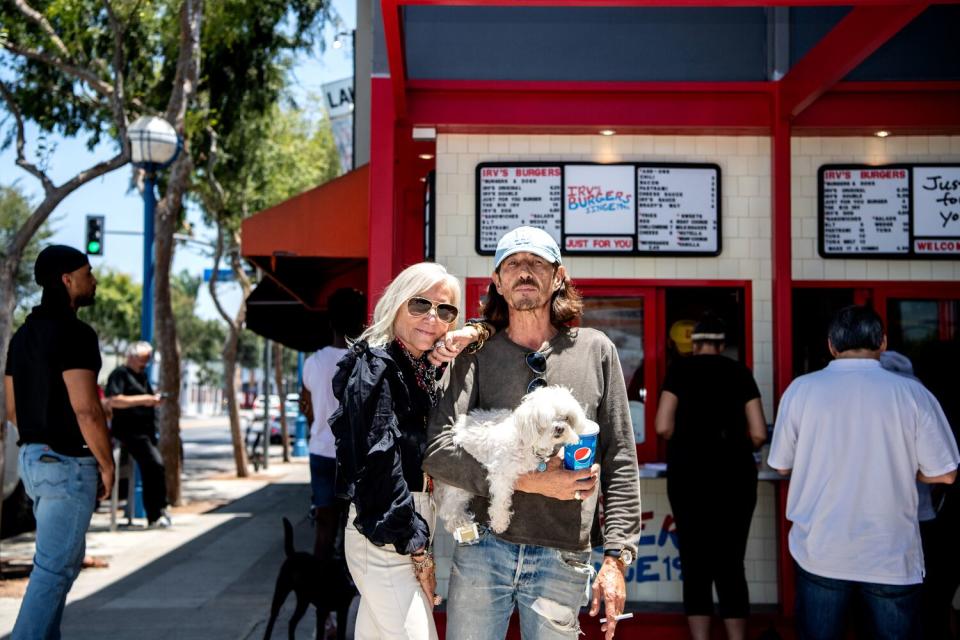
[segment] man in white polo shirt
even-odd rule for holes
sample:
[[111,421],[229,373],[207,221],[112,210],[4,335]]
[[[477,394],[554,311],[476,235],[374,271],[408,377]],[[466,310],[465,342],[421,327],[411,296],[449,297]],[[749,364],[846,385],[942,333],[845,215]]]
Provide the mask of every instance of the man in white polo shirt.
[[785,474],[792,471],[785,515],[792,523],[788,546],[797,566],[796,615],[799,637],[809,639],[843,638],[848,609],[859,600],[867,613],[873,638],[920,638],[919,609],[924,566],[917,516],[918,495],[915,481],[950,484],[955,480],[960,459],[955,439],[936,399],[918,382],[882,369],[878,358],[887,345],[880,317],[868,307],[850,306],[839,311],[829,327],[828,346],[835,359],[824,369],[793,380],[781,400],[768,461],[770,466]]

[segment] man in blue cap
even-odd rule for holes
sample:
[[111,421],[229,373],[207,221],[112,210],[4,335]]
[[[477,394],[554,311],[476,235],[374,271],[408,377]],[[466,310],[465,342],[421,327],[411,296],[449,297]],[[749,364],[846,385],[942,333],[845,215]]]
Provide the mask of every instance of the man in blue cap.
[[[611,640],[626,599],[624,575],[636,554],[641,525],[641,515],[636,453],[624,380],[615,346],[601,331],[570,326],[582,315],[582,300],[561,263],[559,246],[547,232],[524,226],[503,235],[497,246],[494,269],[483,312],[484,320],[498,332],[473,353],[456,358],[449,385],[431,420],[425,472],[475,495],[470,508],[481,528],[455,549],[449,589],[447,636],[459,640],[498,640],[504,638],[513,608],[519,608],[521,633],[524,640],[577,639],[579,632],[579,610],[588,600],[593,567],[590,562],[591,548],[602,543],[605,559],[593,585],[591,615],[599,614],[601,600],[605,601],[605,638]],[[515,409],[528,392],[545,385],[567,386],[585,409],[586,416],[600,425],[595,466],[577,471],[566,470],[560,457],[547,460],[540,470],[520,477],[513,498],[514,514],[507,530],[495,536],[488,528],[488,476],[483,466],[454,443],[452,428],[458,417],[474,409]],[[604,498],[604,520],[601,528],[598,517],[598,493]]]
[[[111,444],[97,390],[97,375],[102,364],[96,332],[76,317],[77,308],[93,304],[97,283],[85,254],[68,246],[52,245],[40,252],[35,264],[35,280],[43,289],[41,304],[33,309],[11,340],[5,371],[6,418],[17,425],[19,433],[19,469],[26,491],[33,501],[36,521],[36,549],[30,579],[12,635],[13,640],[58,638],[66,597],[80,569],[85,549],[85,536],[98,495],[102,499],[109,497],[115,475]],[[103,482],[98,494],[98,479]]]

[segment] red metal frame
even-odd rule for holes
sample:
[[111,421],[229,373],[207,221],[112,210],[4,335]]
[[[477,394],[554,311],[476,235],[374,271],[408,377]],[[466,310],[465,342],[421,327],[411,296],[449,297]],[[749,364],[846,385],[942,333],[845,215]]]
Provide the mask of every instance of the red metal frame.
[[800,60],[795,64],[777,85],[783,96],[779,103],[778,115],[796,116],[811,104],[831,86],[844,77],[929,6],[926,2],[915,2],[898,6],[865,6],[855,7]]
[[[773,199],[771,245],[773,263],[772,268],[772,298],[774,397],[775,406],[792,377],[792,297],[791,292],[792,270],[791,191],[791,131],[789,122],[783,117],[777,117],[772,138],[771,161],[771,191]],[[776,97],[777,112],[781,112],[779,105],[781,98],[779,92]]]
[[369,217],[368,288],[368,303],[371,313],[380,294],[395,274],[396,250],[395,241],[397,217],[395,213],[395,125],[396,119],[389,78],[373,78],[371,82],[371,128]]

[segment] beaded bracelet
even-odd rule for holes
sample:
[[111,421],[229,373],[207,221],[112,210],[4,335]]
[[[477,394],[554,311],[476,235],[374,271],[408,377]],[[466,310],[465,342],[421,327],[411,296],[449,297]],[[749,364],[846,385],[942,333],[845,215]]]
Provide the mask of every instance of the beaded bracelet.
[[[426,549],[424,552],[415,556],[411,554],[411,559],[413,563],[415,573],[419,574],[426,570],[431,568],[435,565],[432,552]],[[417,560],[418,557],[422,557],[422,560]]]
[[481,349],[486,341],[490,338],[492,334],[491,327],[488,323],[482,320],[471,320],[466,321],[465,326],[473,327],[477,332],[478,336],[477,340],[466,347],[465,352],[469,354],[475,353]]

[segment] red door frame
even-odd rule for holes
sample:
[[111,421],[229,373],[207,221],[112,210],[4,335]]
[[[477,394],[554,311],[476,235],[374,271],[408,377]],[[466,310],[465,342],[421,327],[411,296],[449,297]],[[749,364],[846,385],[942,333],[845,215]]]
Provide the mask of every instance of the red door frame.
[[[748,280],[640,279],[604,279],[586,278],[574,280],[583,297],[644,297],[644,331],[643,342],[645,355],[644,382],[647,392],[647,399],[645,403],[645,443],[636,446],[639,462],[660,462],[664,460],[665,451],[652,428],[658,401],[658,390],[665,376],[666,342],[662,338],[667,333],[665,315],[665,296],[667,289],[684,288],[737,288],[743,291],[744,334],[743,361],[748,367],[753,368],[753,341],[752,282]],[[485,277],[467,277],[465,289],[465,308],[469,317],[479,308],[481,297],[486,293],[490,280]]]

